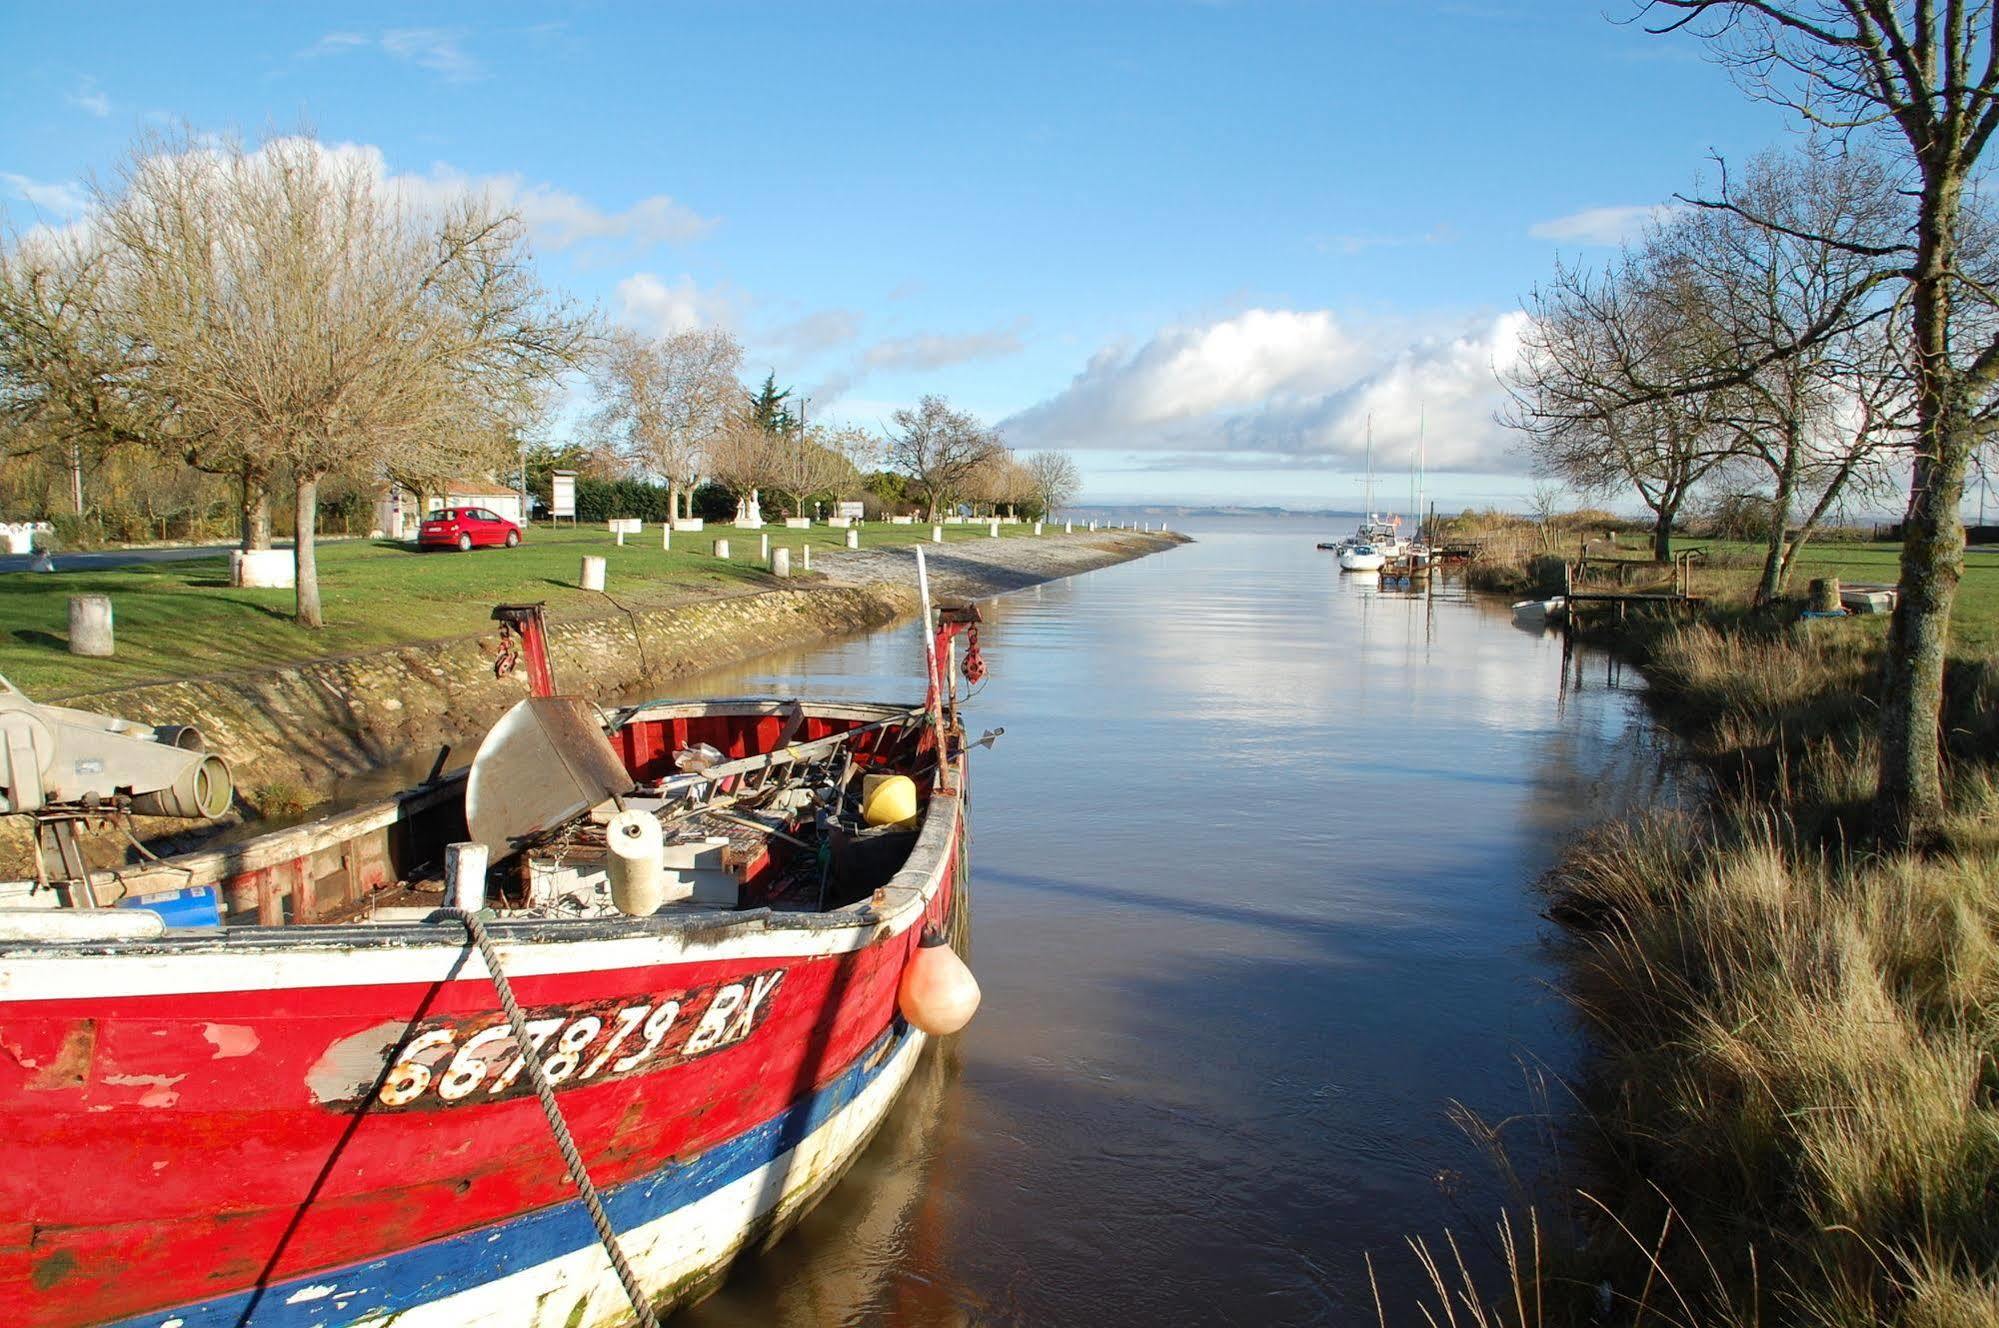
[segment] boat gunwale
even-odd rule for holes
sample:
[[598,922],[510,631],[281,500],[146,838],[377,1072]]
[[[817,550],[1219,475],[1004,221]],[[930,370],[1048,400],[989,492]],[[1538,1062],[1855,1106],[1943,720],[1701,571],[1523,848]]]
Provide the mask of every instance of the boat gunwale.
[[[603,943],[651,938],[699,941],[759,933],[801,933],[817,937],[816,950],[858,949],[904,932],[927,912],[929,900],[945,877],[963,822],[963,801],[956,792],[933,792],[924,808],[922,827],[904,865],[871,898],[822,913],[781,911],[765,908],[684,910],[646,917],[496,918],[486,924],[489,934],[504,950],[523,951],[546,946]],[[390,949],[413,953],[460,954],[472,945],[455,921],[437,920],[288,925],[236,924],[216,932],[194,931],[138,941],[0,941],[0,960],[181,958],[276,951],[329,953]],[[841,946],[828,933],[851,932],[853,944]],[[9,997],[4,975],[0,975],[0,1001]],[[965,756],[961,752],[954,760],[962,772]]]
[[[304,855],[423,814],[463,788],[471,771],[468,765],[364,804],[211,848],[199,848],[119,870],[94,869],[90,874],[90,888],[119,887],[123,898],[170,893],[185,889],[218,885],[231,878],[283,865]],[[612,722],[607,734],[634,722],[719,715],[784,715],[801,706],[807,714],[869,722],[914,712],[910,704],[881,701],[778,699],[763,697],[728,697],[677,701],[660,698],[613,710],[597,709]],[[33,878],[13,877],[0,882],[13,887],[30,886]],[[100,901],[100,907],[117,903],[117,898]]]

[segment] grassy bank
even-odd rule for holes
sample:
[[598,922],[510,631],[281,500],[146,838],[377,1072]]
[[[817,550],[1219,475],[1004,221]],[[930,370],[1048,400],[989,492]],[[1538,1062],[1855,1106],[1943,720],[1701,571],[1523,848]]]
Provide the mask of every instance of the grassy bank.
[[[318,551],[327,627],[310,632],[291,622],[292,591],[231,588],[225,558],[141,565],[113,570],[0,575],[0,673],[31,694],[46,699],[158,680],[281,665],[462,636],[487,630],[491,604],[546,601],[553,618],[593,617],[617,610],[605,596],[577,588],[580,556],[593,553],[607,558],[607,588],[619,605],[636,611],[775,585],[761,565],[757,533],[726,528],[675,535],[673,551],[662,551],[657,527],[628,538],[623,548],[600,529],[540,527],[518,549],[424,554],[386,540],[328,543]],[[113,659],[85,659],[67,654],[67,598],[82,593],[108,594],[113,602],[119,651]],[[845,532],[822,527],[807,531],[768,528],[773,546],[812,545],[815,556],[843,549]],[[863,548],[910,544],[929,535],[928,526],[876,525],[862,531]],[[989,540],[985,525],[945,526],[947,542]],[[1002,525],[1003,538],[1032,538],[1030,525]],[[717,538],[729,540],[732,558],[720,561],[710,552]]]
[[[1625,526],[1613,545],[1603,535],[1620,524],[1602,513],[1576,513],[1555,518],[1546,525],[1496,514],[1482,519],[1462,520],[1462,537],[1480,542],[1481,553],[1468,572],[1474,588],[1515,595],[1558,592],[1563,561],[1574,562],[1584,541],[1588,541],[1590,563],[1607,582],[1609,571],[1619,572],[1617,587],[1637,591],[1671,588],[1673,569],[1650,564],[1649,540]],[[1762,544],[1680,536],[1673,547],[1695,552],[1690,589],[1726,615],[1748,609],[1759,581],[1765,552]],[[1797,554],[1786,592],[1801,600],[1811,579],[1833,576],[1848,584],[1894,584],[1899,578],[1900,544],[1849,540],[1826,540],[1808,544]],[[1999,651],[1999,551],[1969,551],[1952,624],[1954,649],[1975,657]],[[1861,632],[1885,632],[1886,617],[1862,621]]]
[[[1578,1212],[1584,1251],[1548,1280],[1552,1321],[1706,1325],[1902,1325],[1912,1328],[1999,1324],[1999,681],[1986,651],[1999,625],[1989,583],[1999,568],[1968,575],[1949,681],[1951,824],[1942,841],[1921,853],[1876,848],[1869,840],[1880,620],[1786,622],[1784,612],[1724,609],[1715,622],[1613,626],[1617,645],[1642,659],[1657,710],[1711,775],[1712,794],[1694,810],[1659,811],[1600,829],[1575,846],[1549,880],[1552,910],[1572,939],[1567,992],[1592,1035],[1593,1063],[1579,1090],[1596,1180]],[[1883,550],[1826,548],[1821,566],[1853,579],[1881,579]]]

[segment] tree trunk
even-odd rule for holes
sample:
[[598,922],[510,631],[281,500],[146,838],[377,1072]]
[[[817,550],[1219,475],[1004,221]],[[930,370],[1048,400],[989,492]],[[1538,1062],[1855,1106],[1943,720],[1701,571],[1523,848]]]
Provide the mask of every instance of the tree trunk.
[[297,479],[295,493],[295,543],[296,621],[303,626],[315,629],[324,626],[316,570],[316,528],[318,476],[301,474]]
[[262,478],[245,469],[240,476],[241,491],[240,510],[240,547],[245,552],[268,550],[271,546],[271,529],[268,486]]
[[1789,448],[1776,476],[1777,482],[1770,509],[1765,561],[1755,598],[1757,605],[1768,605],[1780,594],[1788,569],[1787,535],[1796,483],[1796,447]]
[[1925,183],[1919,212],[1916,274],[1911,283],[1911,310],[1915,345],[1917,427],[1912,495],[1905,521],[1898,597],[1884,658],[1877,815],[1884,834],[1904,844],[1926,840],[1939,828],[1945,810],[1940,761],[1941,715],[1948,626],[1963,563],[1964,535],[1958,513],[1973,435],[1963,383],[1951,357],[1950,288],[1963,173],[1949,162],[1925,162]]
[[667,487],[669,502],[667,517],[669,526],[679,518],[679,509],[681,488],[677,479],[669,479]]
[[1661,563],[1671,562],[1672,554],[1672,529],[1677,513],[1677,501],[1669,504],[1663,504],[1655,510],[1652,544],[1653,559]]

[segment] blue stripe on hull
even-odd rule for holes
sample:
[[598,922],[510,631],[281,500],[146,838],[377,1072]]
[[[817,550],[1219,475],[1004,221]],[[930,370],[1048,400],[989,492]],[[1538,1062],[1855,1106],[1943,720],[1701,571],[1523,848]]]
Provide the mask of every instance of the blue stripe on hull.
[[[596,1233],[579,1198],[382,1258],[188,1306],[156,1311],[118,1321],[112,1328],[262,1328],[325,1328],[389,1316],[460,1293],[596,1244]],[[688,1160],[599,1192],[615,1229],[627,1232],[696,1201],[770,1163],[796,1147],[862,1093],[895,1059],[894,1052],[907,1034],[898,1020],[835,1080],[761,1124]],[[294,1294],[328,1286],[338,1289],[292,1302]]]

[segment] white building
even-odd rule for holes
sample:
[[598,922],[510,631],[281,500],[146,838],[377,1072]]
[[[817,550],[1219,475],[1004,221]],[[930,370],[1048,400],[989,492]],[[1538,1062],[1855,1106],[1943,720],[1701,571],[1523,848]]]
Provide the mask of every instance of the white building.
[[387,485],[377,492],[375,526],[388,538],[413,540],[424,515],[446,507],[481,507],[517,524],[525,525],[520,494],[515,490],[489,480],[455,479],[447,482],[439,491],[423,496],[420,504],[417,496],[399,485]]

